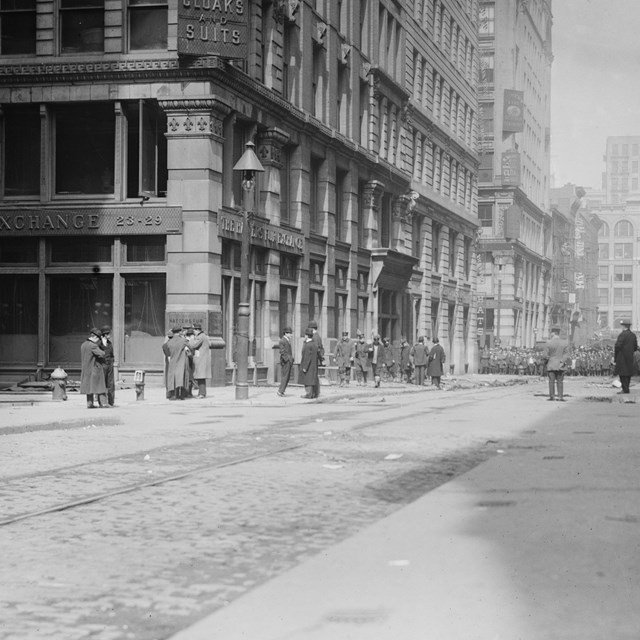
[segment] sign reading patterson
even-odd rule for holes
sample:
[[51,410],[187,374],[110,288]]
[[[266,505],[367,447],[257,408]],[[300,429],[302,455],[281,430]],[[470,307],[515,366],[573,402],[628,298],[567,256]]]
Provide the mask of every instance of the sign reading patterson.
[[248,0],[178,0],[178,53],[183,55],[204,56],[218,56],[222,58],[246,58],[248,41]]

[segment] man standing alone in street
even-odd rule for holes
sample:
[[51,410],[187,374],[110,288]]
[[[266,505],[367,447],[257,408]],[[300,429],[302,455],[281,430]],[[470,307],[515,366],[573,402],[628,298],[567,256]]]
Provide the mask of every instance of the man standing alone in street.
[[291,327],[284,327],[283,334],[279,341],[280,371],[280,383],[277,395],[281,397],[285,397],[285,392],[290,380],[291,371],[293,362],[291,339],[293,334]]
[[622,389],[619,393],[626,394],[630,393],[630,378],[637,374],[634,353],[638,348],[637,336],[630,330],[631,320],[624,319],[619,322],[624,328],[617,338],[614,349],[615,372],[619,377]]
[[444,372],[444,364],[446,359],[444,349],[439,343],[439,338],[433,338],[434,345],[429,352],[428,360],[427,375],[431,376],[432,385],[436,385],[439,390],[441,387],[441,378]]
[[545,345],[545,351],[547,362],[547,372],[549,383],[549,401],[554,401],[556,397],[556,384],[557,386],[557,399],[564,402],[563,393],[563,380],[569,356],[569,352],[568,343],[560,338],[560,328],[556,326],[551,328],[551,337]]
[[111,331],[111,327],[106,325],[101,328],[101,344],[100,348],[104,351],[103,367],[107,392],[107,399],[109,406],[114,406],[115,400],[114,358],[114,350],[113,345],[110,339]]

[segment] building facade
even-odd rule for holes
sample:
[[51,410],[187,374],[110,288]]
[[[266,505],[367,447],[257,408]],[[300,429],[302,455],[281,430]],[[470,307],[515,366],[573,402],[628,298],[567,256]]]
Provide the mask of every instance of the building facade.
[[604,154],[605,170],[603,177],[603,185],[607,204],[624,204],[629,195],[640,190],[640,136],[613,136],[607,138],[605,156]]
[[[474,366],[476,349],[474,291],[476,274],[477,188],[477,7],[475,0],[426,2],[298,0],[155,0],[149,3],[130,0],[27,0],[0,7],[0,96],[3,152],[0,200],[0,372],[6,377],[25,370],[78,367],[80,343],[91,326],[112,325],[118,371],[163,371],[162,343],[171,326],[201,322],[216,346],[212,379],[223,383],[232,369],[240,292],[242,211],[250,211],[250,362],[255,374],[275,376],[273,345],[286,325],[294,327],[294,352],[299,355],[304,328],[315,319],[328,352],[343,330],[378,333],[398,344],[400,337],[438,336],[456,370]],[[235,164],[252,141],[263,168],[248,199]]]
[[550,0],[509,0],[498,2],[481,0],[479,17],[480,74],[479,91],[479,151],[480,155],[478,211],[482,231],[478,257],[478,292],[480,297],[481,343],[493,344],[497,340],[505,346],[531,346],[548,333],[550,313],[552,238],[552,220],[549,197],[550,181],[550,76],[552,60],[552,17]]

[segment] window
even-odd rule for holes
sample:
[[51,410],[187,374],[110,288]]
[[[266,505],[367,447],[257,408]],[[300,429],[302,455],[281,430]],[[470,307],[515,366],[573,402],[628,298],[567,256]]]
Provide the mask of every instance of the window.
[[472,240],[468,237],[464,237],[464,274],[466,279],[469,280],[471,275],[472,255],[473,257],[472,246]]
[[165,135],[167,125],[166,115],[153,101],[145,100],[126,104],[125,109],[127,120],[127,152],[128,156],[127,169],[127,198],[135,198],[142,195],[166,196],[167,184],[167,141]]
[[4,172],[4,196],[21,196],[38,195],[40,190],[41,142],[41,136],[39,106],[35,105],[18,106],[8,105],[4,109],[4,156],[3,160]]
[[613,144],[611,148],[611,154],[615,156],[619,155],[618,154],[618,146],[617,144]]
[[[7,363],[35,362],[37,358],[38,336],[38,275],[1,275],[0,280],[0,325],[3,329],[0,333],[0,361]],[[0,253],[1,258],[5,257]]]
[[126,251],[126,262],[165,262],[166,258],[166,241],[165,236],[160,235],[156,236],[137,236],[125,239]]
[[495,6],[483,4],[484,5],[480,5],[479,14],[479,29],[478,31],[480,36],[489,36],[495,34]]
[[290,209],[290,183],[291,161],[291,149],[288,147],[283,147],[281,154],[282,167],[280,171],[280,220],[281,224],[291,224]]
[[114,194],[115,118],[114,108],[112,104],[99,103],[79,104],[56,105],[54,108],[55,118],[56,171],[55,188],[56,194]]
[[601,282],[608,282],[609,274],[609,267],[607,266],[599,266],[598,268],[599,272],[598,279]]
[[438,273],[440,265],[440,255],[441,231],[442,228],[440,224],[436,222],[433,222],[432,227],[432,270]]
[[484,51],[481,53],[480,78],[481,83],[494,84],[494,79],[495,53],[491,51]]
[[602,224],[598,231],[598,235],[601,237],[609,237],[609,227],[607,223],[606,222],[602,222]]
[[310,261],[309,280],[310,284],[323,285],[324,266],[324,262],[318,261]]
[[413,256],[419,259],[422,257],[423,239],[423,218],[419,215],[414,215],[412,221],[412,242]]
[[486,227],[491,228],[493,225],[493,203],[479,203],[478,206],[478,216],[480,223],[480,227]]
[[128,24],[129,46],[129,51],[148,50],[167,50],[168,11],[167,6],[167,0],[129,0],[129,20]]
[[623,220],[618,222],[615,226],[614,231],[614,235],[617,237],[633,237],[633,227],[631,223],[627,220]]
[[632,282],[632,275],[633,267],[630,265],[615,265],[614,268],[614,282]]
[[614,258],[619,259],[629,259],[633,258],[633,243],[616,243],[614,246]]
[[0,0],[0,55],[9,55],[32,54],[36,52],[36,0]]
[[480,105],[480,125],[482,129],[482,133],[487,135],[489,134],[493,135],[494,131],[494,103],[484,103]]
[[83,237],[80,243],[76,237],[56,237],[51,239],[49,243],[50,264],[63,263],[77,263],[81,262],[90,263],[102,263],[109,264],[113,263],[112,250],[113,242],[112,238],[105,236],[91,238]]
[[609,303],[609,289],[603,288],[599,288],[598,291],[598,304],[603,306],[607,306]]
[[104,51],[104,0],[60,0],[60,17],[61,53],[96,52]]
[[280,285],[279,310],[279,335],[282,335],[282,332],[285,327],[294,327],[296,298],[297,289],[294,287]]
[[320,220],[321,218],[319,209],[321,200],[319,191],[320,187],[320,172],[323,162],[321,158],[312,157],[310,168],[310,195],[309,210],[310,230],[316,232],[320,231]]
[[632,294],[633,290],[630,288],[614,288],[614,305],[631,305],[633,298]]
[[605,243],[599,243],[598,247],[599,249],[599,253],[598,258],[601,259],[608,259],[609,257],[609,245]]
[[279,276],[280,274],[280,280],[284,280],[292,282],[297,282],[297,270],[298,260],[281,252]]
[[347,289],[347,278],[348,268],[345,264],[345,266],[336,266],[335,275],[335,284],[336,288],[343,289]]
[[37,264],[38,260],[38,240],[34,238],[14,237],[16,238],[6,237],[0,239],[0,264]]
[[452,277],[456,277],[457,262],[458,254],[458,245],[457,247],[458,233],[453,230],[449,230],[449,275]]
[[391,196],[389,193],[385,193],[382,198],[380,208],[379,231],[379,247],[390,247],[391,241]]
[[336,192],[335,215],[336,239],[340,241],[346,241],[345,208],[345,202],[347,195],[345,191],[347,172],[343,170],[337,170],[336,175]]
[[339,339],[343,330],[349,330],[348,321],[348,296],[344,294],[337,294],[335,295],[334,306],[334,320],[333,335],[338,339]]

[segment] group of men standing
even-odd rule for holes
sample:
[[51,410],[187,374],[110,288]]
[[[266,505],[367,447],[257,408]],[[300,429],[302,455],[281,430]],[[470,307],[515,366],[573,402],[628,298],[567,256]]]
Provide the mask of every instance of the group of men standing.
[[115,402],[114,355],[113,345],[111,341],[111,328],[105,325],[101,329],[92,328],[87,338],[81,345],[81,370],[80,393],[86,395],[87,403],[87,408],[99,408],[113,407]]
[[[426,376],[431,376],[432,384],[440,388],[444,364],[446,360],[444,351],[437,338],[433,339],[433,348],[428,348],[422,336],[412,348],[403,336],[399,350],[399,362],[395,359],[393,350],[388,339],[381,339],[379,334],[373,334],[371,342],[367,341],[363,332],[358,329],[356,340],[351,339],[348,331],[343,331],[341,339],[337,344],[334,355],[338,371],[339,386],[344,386],[349,384],[353,375],[358,385],[367,385],[370,375],[376,388],[385,380],[394,380],[422,385]],[[311,321],[305,333],[300,363],[301,380],[305,387],[304,398],[317,398],[319,394],[319,384],[318,367],[324,365],[324,350],[321,339],[317,331],[317,322]],[[289,383],[294,359],[292,348],[292,327],[285,327],[278,345],[280,356],[280,385],[277,392],[277,396],[284,396]]]
[[201,324],[196,323],[191,326],[174,327],[167,336],[162,348],[167,360],[165,375],[167,398],[171,400],[182,400],[193,397],[193,390],[197,388],[197,398],[201,399],[207,396],[206,380],[211,376],[211,364],[210,343],[208,335],[203,331]]

